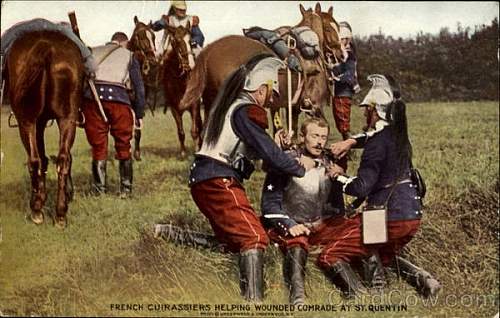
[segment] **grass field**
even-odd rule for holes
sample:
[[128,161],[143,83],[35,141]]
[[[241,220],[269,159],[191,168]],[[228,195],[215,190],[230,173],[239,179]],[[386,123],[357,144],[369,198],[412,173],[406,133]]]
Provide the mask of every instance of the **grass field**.
[[[203,231],[211,231],[208,223],[191,200],[186,181],[191,157],[180,161],[174,122],[170,114],[146,115],[143,136],[144,159],[134,165],[134,199],[121,201],[117,196],[118,162],[112,159],[108,164],[110,191],[108,195],[97,198],[87,195],[90,184],[90,151],[82,129],[78,129],[73,151],[73,178],[75,186],[75,200],[70,204],[69,225],[63,232],[54,227],[50,221],[37,227],[25,218],[29,211],[29,179],[25,154],[16,129],[7,128],[8,111],[3,108],[1,122],[1,148],[5,155],[1,170],[0,315],[89,316],[197,316],[200,311],[165,309],[167,304],[199,304],[212,306],[205,316],[214,315],[215,304],[244,304],[238,294],[236,257],[207,251],[175,246],[152,237],[151,224],[158,222],[172,222]],[[499,102],[409,104],[408,108],[410,132],[414,148],[414,163],[422,172],[428,187],[422,230],[408,246],[408,257],[435,275],[444,286],[435,303],[424,303],[408,285],[393,278],[382,299],[366,299],[362,302],[350,302],[350,311],[341,311],[339,294],[324,278],[310,257],[307,275],[308,304],[335,304],[335,315],[345,317],[491,317],[498,311],[499,285],[498,257],[499,229]],[[281,255],[274,246],[266,251],[266,304],[286,304],[286,295],[281,273]],[[262,312],[251,310],[247,314],[290,315],[296,317],[332,317],[332,311],[297,311],[290,313],[278,309]],[[259,207],[260,191],[264,176],[259,170],[245,186],[255,208]],[[46,213],[54,210],[56,176],[55,167],[51,162],[48,174],[49,197],[45,209]],[[46,129],[47,151],[52,157],[57,154],[57,130],[56,126]],[[363,122],[360,109],[353,108],[353,131],[359,130]],[[142,304],[143,310],[119,310],[111,304]],[[402,311],[383,311],[379,305],[407,305]],[[356,160],[350,164],[350,172],[355,174]],[[365,310],[356,311],[355,305],[366,305]],[[338,134],[332,134],[331,141],[340,139]],[[233,312],[220,310],[220,316]],[[191,152],[193,142],[187,137]]]

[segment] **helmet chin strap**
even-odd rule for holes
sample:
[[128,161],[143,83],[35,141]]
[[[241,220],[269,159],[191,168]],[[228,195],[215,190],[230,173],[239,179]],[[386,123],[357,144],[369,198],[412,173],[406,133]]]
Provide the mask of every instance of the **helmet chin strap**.
[[266,84],[265,84],[267,88],[266,92],[266,96],[264,102],[263,107],[265,107],[269,104],[273,90],[273,82],[272,80],[268,80]]

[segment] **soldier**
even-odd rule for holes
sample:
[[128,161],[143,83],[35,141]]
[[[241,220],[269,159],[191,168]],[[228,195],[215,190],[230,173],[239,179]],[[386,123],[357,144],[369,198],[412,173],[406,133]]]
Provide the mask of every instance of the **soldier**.
[[[187,6],[185,0],[171,0],[171,6],[167,15],[163,15],[160,19],[152,24],[152,29],[155,31],[159,31],[164,29],[168,26],[177,27],[182,26],[186,28],[189,22],[191,34],[191,45],[196,58],[204,44],[205,38],[199,26],[199,16],[186,15]],[[167,40],[167,32],[165,32],[162,38],[161,43],[158,49],[160,55],[166,50]]]
[[[83,109],[86,121],[84,127],[88,142],[92,148],[92,173],[93,177],[92,190],[93,194],[102,194],[106,192],[106,164],[108,144],[108,131],[113,137],[115,142],[116,158],[119,162],[120,186],[120,196],[124,198],[129,197],[132,191],[133,172],[131,154],[131,143],[134,126],[134,116],[142,128],[143,124],[142,119],[144,115],[144,86],[141,76],[139,64],[130,51],[126,49],[128,38],[123,32],[116,32],[112,37],[110,42],[105,45],[93,48],[93,54],[98,65],[95,82],[96,92],[102,105],[102,113],[91,89],[86,88]],[[132,104],[129,94],[130,89],[134,91],[135,97]],[[109,122],[104,122],[106,117]]]
[[[370,126],[376,133],[359,140],[364,142],[364,149],[357,175],[353,177],[344,176],[341,170],[331,169],[329,174],[343,184],[342,190],[347,194],[362,198],[367,197],[367,206],[386,206],[388,213],[388,241],[376,247],[380,256],[380,260],[383,266],[387,266],[396,261],[400,274],[424,296],[433,296],[441,289],[439,283],[428,273],[408,262],[397,257],[401,250],[413,237],[419,231],[422,214],[422,205],[411,177],[410,169],[412,165],[412,152],[408,134],[406,114],[406,105],[401,99],[399,86],[392,77],[377,74],[367,77],[373,86],[364,99],[360,106],[365,107],[365,116]],[[348,139],[341,144],[357,144],[357,139]],[[338,152],[343,147],[331,147]]]
[[283,62],[268,54],[261,54],[252,58],[233,73],[220,88],[207,122],[201,150],[195,155],[195,159],[191,167],[189,182],[193,199],[202,213],[208,218],[218,240],[227,246],[228,251],[239,253],[240,281],[241,294],[246,300],[259,301],[263,300],[263,253],[269,241],[260,221],[250,203],[242,182],[250,177],[254,169],[252,159],[261,159],[270,167],[282,173],[299,177],[304,175],[304,169],[298,162],[282,152],[265,131],[268,127],[268,115],[265,108],[273,101],[273,93],[279,94],[278,70],[284,67]]
[[[300,141],[304,144],[297,149],[289,152],[293,157],[300,158],[308,170],[303,178],[285,177],[275,171],[268,172],[263,187],[261,207],[263,215],[263,223],[267,227],[269,236],[273,241],[278,243],[285,256],[283,270],[286,284],[289,291],[289,302],[295,305],[303,304],[305,299],[304,287],[305,269],[309,247],[313,245],[321,246],[321,252],[317,259],[317,265],[323,270],[325,274],[342,292],[344,296],[352,296],[366,291],[349,264],[353,259],[365,256],[367,252],[361,244],[359,225],[359,217],[351,219],[344,217],[344,204],[340,183],[332,181],[326,174],[327,169],[334,164],[332,157],[325,154],[324,150],[329,132],[329,126],[324,119],[313,118],[305,120],[301,127]],[[339,244],[336,239],[342,236],[349,232],[351,240],[357,238],[358,242],[352,246]],[[337,252],[341,247],[349,251],[344,255],[340,256],[330,253],[334,246]]]
[[355,47],[352,41],[352,31],[350,25],[346,22],[339,22],[339,34],[344,51],[344,60],[333,67],[332,71],[335,82],[334,85],[335,92],[333,114],[337,129],[342,136],[344,140],[348,138],[350,133],[350,118],[352,99],[353,95],[360,90],[357,80],[357,73],[356,69],[357,59]]

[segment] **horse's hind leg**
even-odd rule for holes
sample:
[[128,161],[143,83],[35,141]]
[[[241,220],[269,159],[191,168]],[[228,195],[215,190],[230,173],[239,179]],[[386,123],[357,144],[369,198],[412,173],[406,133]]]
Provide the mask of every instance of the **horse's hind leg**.
[[195,145],[196,151],[200,149],[201,148],[202,140],[200,135],[202,128],[202,122],[200,110],[200,105],[201,104],[197,103],[191,107],[190,112],[192,121],[191,128],[191,135]]
[[177,132],[180,145],[180,151],[181,149],[180,156],[181,158],[185,158],[186,154],[185,141],[185,136],[182,119],[182,114],[175,107],[171,107],[172,113],[176,123],[177,128]]
[[[44,220],[42,209],[45,203],[47,196],[45,186],[46,160],[44,169],[44,164],[39,155],[37,147],[38,136],[36,124],[33,122],[20,121],[19,126],[20,136],[28,155],[28,167],[31,179],[31,189],[32,189],[30,202],[31,214],[31,220],[36,224],[41,224]],[[43,136],[43,131],[41,133]]]
[[76,126],[75,125],[75,119],[70,116],[66,118],[61,118],[57,121],[60,133],[59,150],[57,161],[58,183],[58,188],[56,208],[56,214],[54,218],[54,224],[59,227],[64,228],[66,225],[66,216],[68,208],[68,204],[72,196],[72,188],[71,171],[72,159],[70,151],[74,142]]

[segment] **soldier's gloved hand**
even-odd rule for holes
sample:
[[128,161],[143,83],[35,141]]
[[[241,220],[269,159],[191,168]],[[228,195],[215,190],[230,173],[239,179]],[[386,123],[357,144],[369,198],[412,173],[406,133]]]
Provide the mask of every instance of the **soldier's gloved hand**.
[[296,56],[292,54],[290,54],[287,59],[287,63],[289,68],[294,71],[297,72],[302,72],[302,68],[301,67],[300,62]]
[[288,230],[289,234],[294,237],[301,235],[308,235],[310,234],[310,230],[302,224],[299,224],[295,225]]

